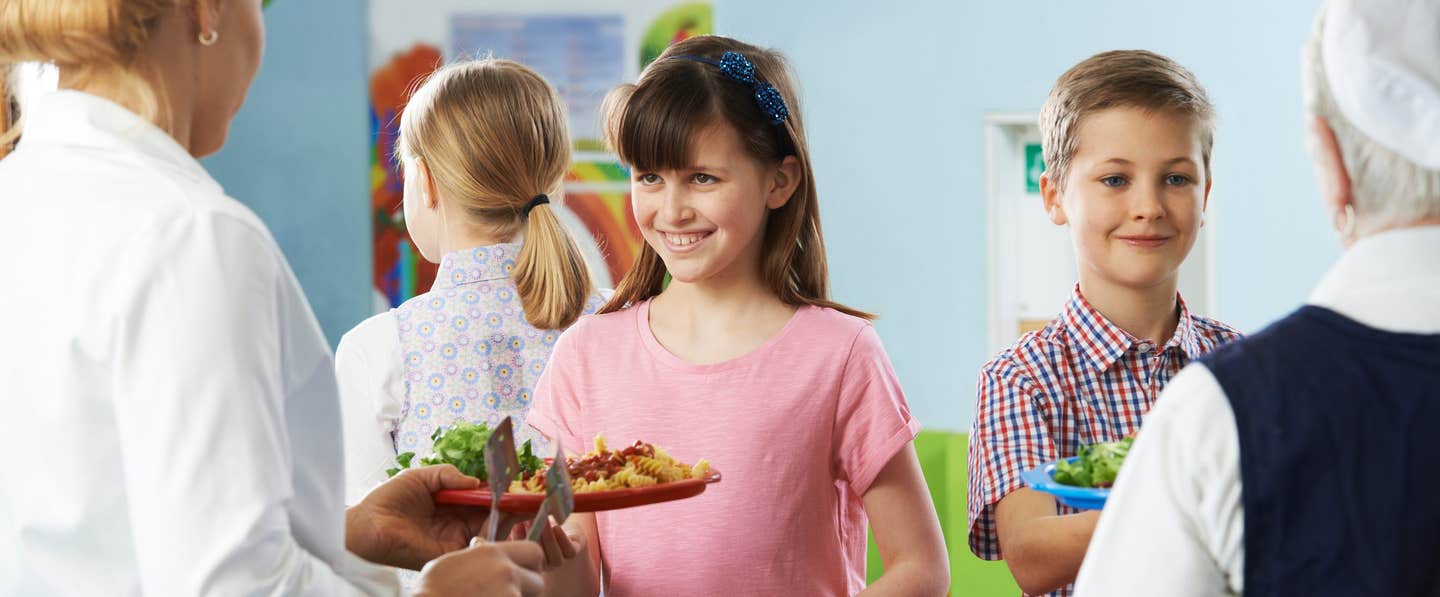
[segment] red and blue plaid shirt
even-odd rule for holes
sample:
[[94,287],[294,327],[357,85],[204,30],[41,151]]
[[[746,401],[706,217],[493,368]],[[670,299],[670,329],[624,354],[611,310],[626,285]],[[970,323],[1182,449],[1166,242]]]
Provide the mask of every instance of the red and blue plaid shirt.
[[[1176,332],[1158,352],[1153,342],[1134,338],[1095,310],[1081,294],[1077,284],[1063,312],[1044,329],[1026,334],[983,367],[977,386],[976,413],[969,441],[969,546],[976,555],[989,561],[1003,558],[994,516],[995,503],[1024,485],[1020,472],[1060,458],[1074,456],[1080,446],[1121,439],[1136,431],[1163,386],[1188,362],[1241,335],[1236,330],[1219,322],[1190,314],[1182,298],[1179,302],[1180,314]],[[1058,514],[1078,512],[1057,503]],[[1068,597],[1071,586],[1050,594]]]

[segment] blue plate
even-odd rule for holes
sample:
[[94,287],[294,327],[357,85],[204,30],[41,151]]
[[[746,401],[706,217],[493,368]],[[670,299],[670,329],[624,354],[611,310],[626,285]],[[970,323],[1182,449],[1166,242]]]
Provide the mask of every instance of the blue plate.
[[[1053,478],[1056,463],[1052,462],[1021,473],[1022,480],[1033,489],[1053,495],[1061,503],[1074,508],[1085,510],[1099,510],[1103,508],[1110,492],[1110,488],[1085,488],[1058,483]],[[1072,463],[1078,461],[1078,457],[1064,459]]]

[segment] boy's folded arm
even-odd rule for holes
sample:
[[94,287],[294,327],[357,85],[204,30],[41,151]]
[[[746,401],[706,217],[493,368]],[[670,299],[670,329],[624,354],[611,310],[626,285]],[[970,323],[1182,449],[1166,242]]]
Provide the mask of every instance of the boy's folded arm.
[[861,498],[884,564],[884,575],[859,594],[866,597],[885,595],[945,595],[950,586],[949,561],[939,521],[912,444],[907,444],[884,465]]
[[[1045,494],[1026,488],[1020,472],[1058,458],[1061,454],[1051,433],[1050,397],[1045,388],[1035,381],[1036,373],[1021,366],[1015,359],[1002,355],[983,366],[977,386],[976,416],[969,447],[971,548],[980,558],[1005,560],[1018,584],[1029,594],[1045,593],[1068,584],[1077,574],[1094,521],[1076,528],[1084,517],[1058,516],[1055,501]],[[1063,534],[1065,541],[1055,539]]]
[[1002,498],[995,507],[997,533],[1004,560],[1021,589],[1027,594],[1041,594],[1056,590],[1074,581],[1099,518],[1099,511],[1057,516],[1054,498],[1031,489],[1019,489]]

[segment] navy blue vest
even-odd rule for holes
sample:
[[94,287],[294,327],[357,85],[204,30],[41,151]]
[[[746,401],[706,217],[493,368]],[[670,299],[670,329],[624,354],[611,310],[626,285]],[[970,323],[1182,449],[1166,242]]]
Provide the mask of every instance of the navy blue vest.
[[1238,431],[1244,515],[1244,591],[1246,595],[1440,596],[1440,335],[1390,333],[1370,328],[1327,309],[1308,305],[1247,339],[1225,345],[1201,359],[1218,380],[1231,403]]

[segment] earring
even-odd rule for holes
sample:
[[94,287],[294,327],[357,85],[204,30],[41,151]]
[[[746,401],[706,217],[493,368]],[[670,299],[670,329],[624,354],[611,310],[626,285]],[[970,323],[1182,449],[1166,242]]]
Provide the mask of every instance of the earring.
[[204,46],[213,46],[218,40],[219,36],[218,31],[212,29],[211,31],[199,34],[198,41]]

